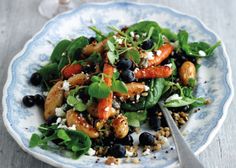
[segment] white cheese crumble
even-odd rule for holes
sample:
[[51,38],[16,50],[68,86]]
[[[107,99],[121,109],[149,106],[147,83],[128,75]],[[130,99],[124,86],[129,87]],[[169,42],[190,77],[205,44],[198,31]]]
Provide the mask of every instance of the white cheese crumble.
[[48,92],[43,92],[43,95],[46,96],[48,95]]
[[87,153],[89,156],[94,156],[96,152],[96,151],[91,148],[90,147]]
[[145,37],[147,36],[147,33],[142,33],[142,36]]
[[135,68],[134,71],[134,73],[137,73],[139,70],[139,68]]
[[164,137],[165,136],[160,136],[159,139],[165,143],[162,145],[162,149],[165,149],[169,147],[170,146],[168,138]]
[[168,63],[170,64],[166,64],[163,66],[169,66],[167,67],[172,68],[172,63]]
[[63,107],[60,107],[55,109],[55,113],[57,117],[61,117],[65,116],[65,111],[64,113]]
[[206,53],[204,51],[200,50],[198,51],[200,52],[198,52],[200,56],[204,56],[202,57],[206,56]]
[[157,50],[156,53],[157,56],[159,56],[163,53],[162,52],[161,50]]
[[133,31],[131,32],[130,33],[131,37],[134,37],[135,35]]
[[177,94],[173,94],[173,95],[167,98],[165,102],[169,102],[173,100],[181,100],[183,98],[181,97]]
[[119,44],[122,44],[123,43],[123,39],[119,38],[117,40],[116,38],[116,42]]
[[146,52],[147,58],[149,60],[153,60],[154,58],[154,56],[152,52]]
[[70,130],[74,130],[75,132],[76,128],[76,125],[74,124],[70,127],[67,128]]
[[60,116],[58,119],[57,117],[56,124],[62,123],[61,122],[62,120]]
[[150,90],[149,86],[145,85],[144,88],[145,92],[146,91]]
[[142,154],[143,156],[150,155],[151,151],[148,147]]
[[138,93],[136,96],[136,101],[139,101],[140,97],[140,95]]
[[107,112],[108,112],[110,108],[108,107],[107,106],[104,110]]
[[131,157],[132,157],[134,153],[132,151],[126,150],[126,155],[124,156]]
[[66,91],[70,91],[69,90],[70,85],[68,81],[65,80],[63,83],[62,89]]
[[135,37],[138,39],[141,37],[137,34]]

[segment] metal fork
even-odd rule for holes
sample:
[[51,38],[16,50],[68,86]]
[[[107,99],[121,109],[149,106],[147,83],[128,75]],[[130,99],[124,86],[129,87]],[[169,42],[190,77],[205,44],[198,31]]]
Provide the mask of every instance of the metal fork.
[[203,168],[203,166],[190,149],[183,138],[178,128],[171,115],[171,111],[170,111],[165,107],[164,106],[164,102],[160,102],[159,105],[169,126],[171,131],[172,136],[175,144],[178,156],[179,162],[181,168]]

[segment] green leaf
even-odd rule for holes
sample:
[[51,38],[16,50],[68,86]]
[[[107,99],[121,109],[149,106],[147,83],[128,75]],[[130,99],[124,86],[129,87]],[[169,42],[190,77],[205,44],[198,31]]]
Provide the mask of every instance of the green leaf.
[[102,80],[101,77],[97,76],[92,76],[91,81],[94,82],[100,82]]
[[90,83],[88,90],[89,95],[92,97],[99,98],[99,99],[108,97],[111,91],[111,90],[104,82],[98,83],[100,82],[95,82],[91,84]]
[[97,63],[101,63],[102,59],[101,54],[96,52],[92,53],[89,57],[84,60],[85,61]]
[[86,110],[87,108],[87,106],[81,101],[77,101],[79,102],[74,105],[75,110],[80,111],[81,112]]
[[44,66],[39,70],[38,69],[38,73],[40,73],[42,77],[45,81],[52,80],[58,78],[59,78],[60,73],[57,68],[58,64],[57,66],[57,63],[50,63]]
[[127,93],[128,93],[128,89],[125,83],[119,80],[113,80],[112,83],[112,87],[111,88],[114,92]]
[[67,55],[63,55],[60,60],[58,64],[58,67],[57,67],[60,72],[61,70],[64,66],[65,66],[69,64],[69,59]]
[[162,27],[161,32],[165,37],[168,37],[166,38],[172,42],[176,41],[178,39],[177,34],[171,31],[171,30],[167,28],[163,28]]
[[160,98],[162,94],[165,84],[165,80],[162,78],[156,78],[158,79],[153,79],[151,80],[150,89],[147,97],[145,106],[146,108],[150,108],[156,105]]
[[140,56],[139,52],[135,49],[130,49],[132,50],[128,50],[125,54],[126,56],[127,57],[133,61],[137,64],[139,64],[140,60]]
[[66,50],[67,48],[71,43],[71,41],[65,39],[65,40],[60,41],[55,47],[51,55],[50,59],[52,63],[59,63],[60,60],[62,55]]
[[58,138],[63,140],[64,141],[70,141],[71,140],[69,136],[68,135],[65,130],[61,129],[60,128],[57,132],[57,136]]
[[115,47],[113,43],[109,40],[107,41],[107,45],[110,51],[113,51],[111,52],[115,51]]
[[119,78],[120,74],[118,71],[115,71],[113,74],[112,79],[115,80]]
[[83,36],[82,36],[76,39],[69,45],[67,51],[68,49],[68,57],[70,58],[70,62],[72,62],[78,58],[75,58],[79,56],[75,56],[82,53],[82,49],[87,45],[89,44],[89,42],[87,38]]
[[119,56],[114,53],[115,52],[108,51],[107,54],[108,59],[111,64],[113,65],[116,61],[117,59],[118,61]]
[[141,97],[139,100],[139,102],[134,104],[130,103],[128,103],[126,102],[121,104],[121,109],[123,110],[132,111],[136,111],[145,109],[146,99],[146,97]]
[[128,120],[128,125],[131,126],[136,127],[140,127],[141,123],[140,125],[141,122],[146,120],[147,116],[147,111],[142,111],[144,112],[127,112],[124,114],[127,118]]
[[221,45],[221,41],[219,41],[214,44],[214,45],[204,51],[206,52],[208,56],[211,56],[216,48]]
[[29,144],[29,147],[32,148],[37,146],[41,143],[41,139],[39,135],[35,134],[32,134]]
[[166,107],[179,107],[189,105],[195,102],[196,100],[191,98],[185,97],[181,98],[183,99],[172,100],[166,103],[165,104]]
[[197,83],[196,79],[190,78],[188,82],[189,86],[193,88],[194,88]]
[[77,104],[78,100],[73,96],[70,96],[70,94],[67,98],[67,103],[71,106],[75,106],[73,105]]
[[96,40],[99,42],[105,39],[106,37],[101,31],[94,26],[90,26],[89,28],[96,33]]

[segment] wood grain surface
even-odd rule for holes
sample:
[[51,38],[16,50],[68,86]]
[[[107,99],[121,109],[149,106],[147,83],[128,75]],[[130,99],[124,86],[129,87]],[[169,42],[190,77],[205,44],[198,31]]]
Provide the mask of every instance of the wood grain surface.
[[[22,49],[27,40],[28,40],[37,32],[38,32],[47,20],[40,16],[38,12],[38,6],[41,0],[0,0],[0,80],[0,94],[2,94],[2,89],[7,77],[7,71],[10,60]],[[171,7],[182,12],[199,17],[206,25],[217,33],[225,43],[230,59],[232,67],[234,87],[236,85],[236,65],[235,67],[236,59],[236,32],[235,34],[236,20],[235,14],[236,6],[236,0],[175,0],[143,0],[143,2],[150,2]],[[234,99],[229,109],[228,115],[221,129],[208,148],[199,155],[200,160],[206,168],[236,168],[236,116],[235,112],[236,110],[236,100]],[[52,167],[34,158],[22,150],[8,133],[3,124],[2,117],[0,117],[0,168],[50,168]],[[0,113],[2,113],[2,106],[0,106]],[[96,0],[98,2],[102,1]]]

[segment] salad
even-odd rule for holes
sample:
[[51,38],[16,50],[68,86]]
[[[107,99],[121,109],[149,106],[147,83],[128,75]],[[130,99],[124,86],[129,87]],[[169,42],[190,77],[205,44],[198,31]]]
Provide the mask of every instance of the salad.
[[[187,31],[181,30],[177,33],[161,27],[155,21],[142,21],[121,29],[111,26],[107,28],[112,31],[106,34],[94,27],[88,27],[95,32],[95,36],[90,38],[83,36],[73,39],[64,39],[56,44],[51,54],[49,62],[30,76],[30,84],[42,87],[42,94],[24,96],[22,100],[26,107],[38,106],[42,108],[42,114],[46,122],[38,127],[39,132],[32,135],[29,146],[34,147],[38,146],[43,149],[62,153],[65,157],[78,158],[83,154],[107,157],[106,164],[119,164],[118,158],[129,157],[134,158],[139,155],[138,149],[143,150],[142,155],[148,155],[152,151],[157,151],[165,148],[171,133],[160,108],[158,102],[163,101],[165,106],[171,111],[176,124],[180,127],[187,122],[189,113],[193,108],[197,112],[199,106],[204,106],[210,102],[206,98],[194,96],[194,90],[197,86],[197,73],[200,66],[199,59],[204,59],[213,55],[214,50],[219,46],[220,41],[213,45],[203,42],[189,42]],[[134,145],[133,134],[139,134],[139,143]],[[150,132],[144,131],[140,127],[144,124],[148,125]],[[135,164],[139,161],[134,159]]]

